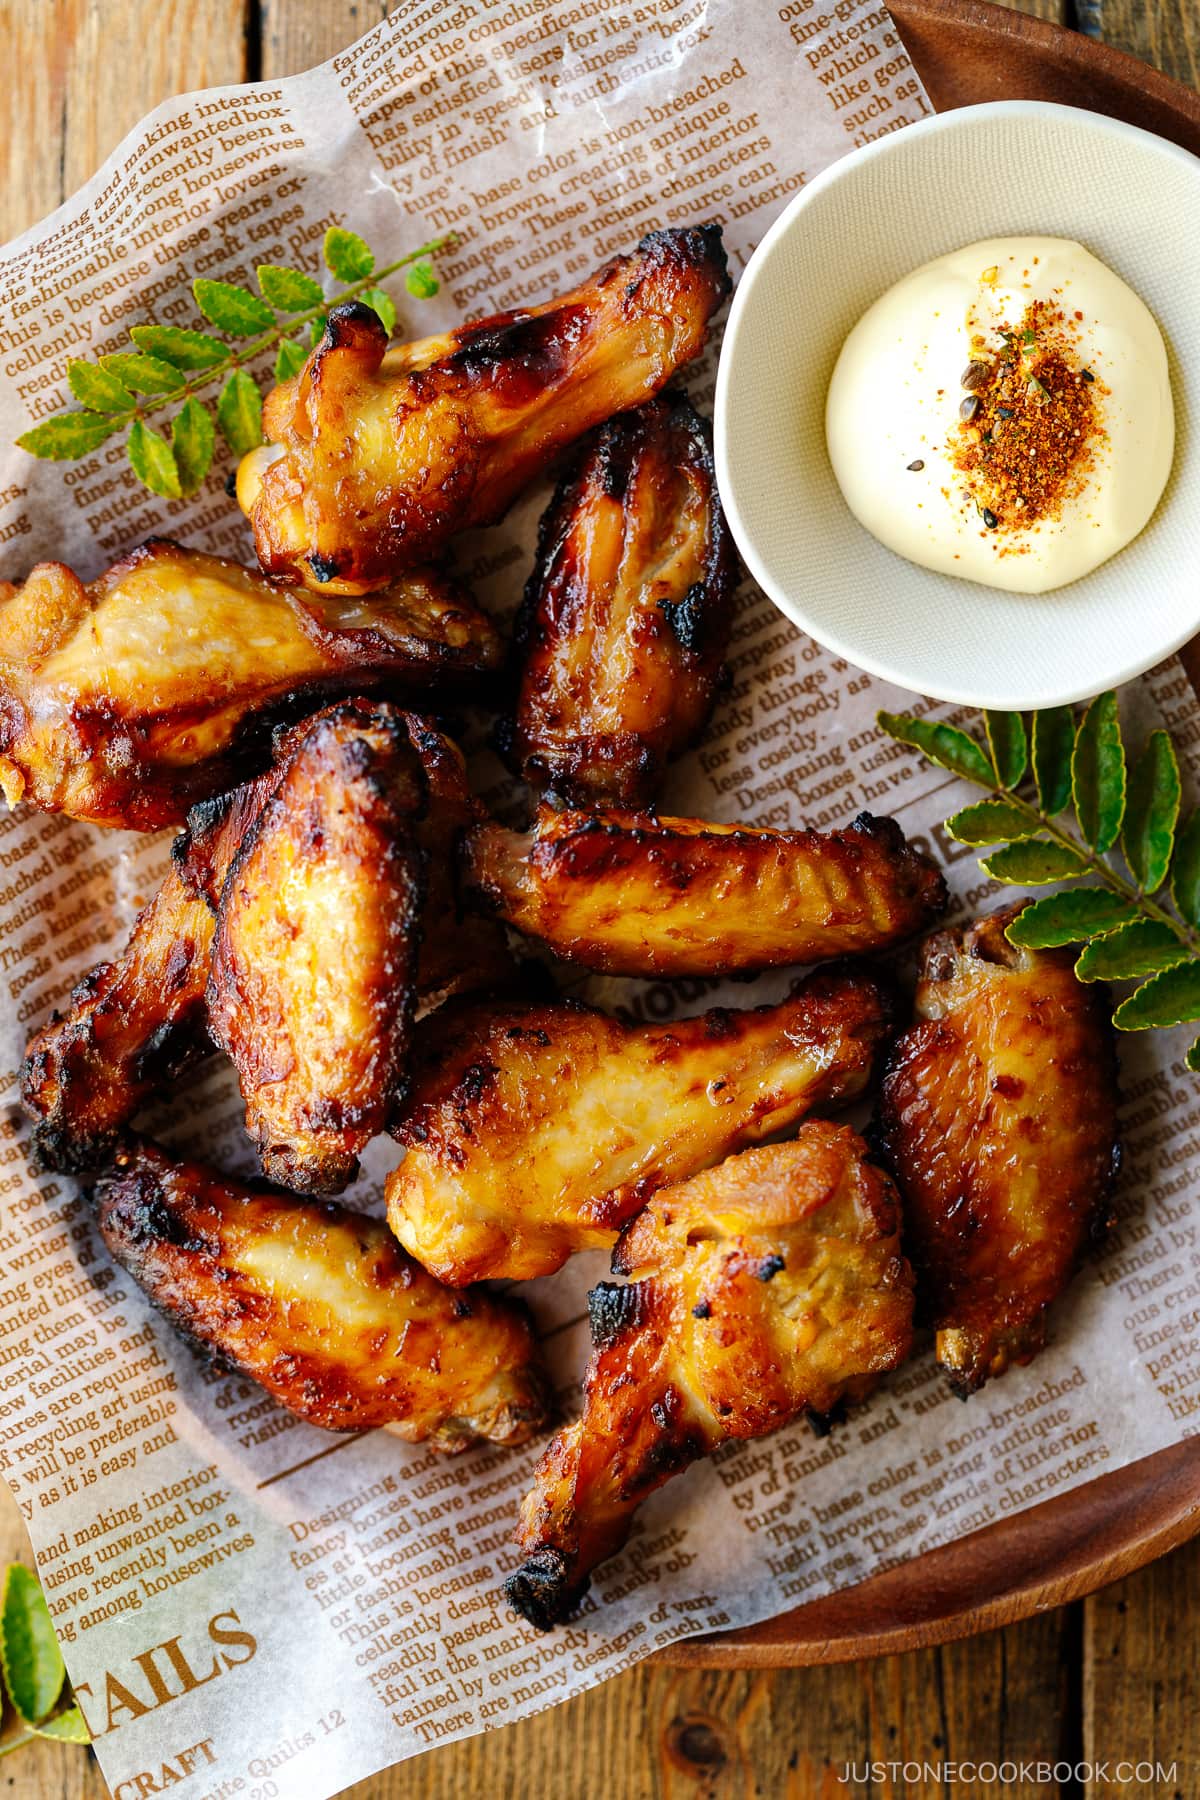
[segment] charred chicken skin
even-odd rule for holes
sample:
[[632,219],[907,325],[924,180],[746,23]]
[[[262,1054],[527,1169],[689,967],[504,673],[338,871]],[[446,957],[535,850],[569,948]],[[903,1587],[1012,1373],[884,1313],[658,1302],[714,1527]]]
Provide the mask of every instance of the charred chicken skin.
[[1048,1307],[1067,1285],[1089,1240],[1109,1226],[1109,1192],[1118,1163],[1116,1062],[1106,997],[1076,979],[1069,951],[1032,951],[1013,947],[1003,934],[1021,906],[986,916],[959,930],[935,933],[926,945],[916,1000],[917,1023],[899,1038],[889,1058],[882,1090],[882,1133],[905,1203],[907,1238],[917,1271],[919,1302],[936,1329],[938,1361],[963,1397],[1014,1363],[1027,1363],[1045,1343]]
[[514,769],[536,788],[549,788],[575,804],[645,805],[656,793],[667,759],[691,744],[709,717],[728,644],[738,567],[717,494],[709,431],[684,397],[665,395],[604,425],[566,475],[541,523],[537,556],[515,632],[523,670],[509,753]]
[[861,814],[847,830],[780,832],[638,813],[561,811],[543,805],[531,833],[520,834],[490,822],[473,828],[463,842],[463,879],[466,893],[520,932],[544,944],[564,961],[607,973],[640,977],[716,976],[875,950],[910,936],[946,909],[946,884],[930,859],[911,847],[893,821]]
[[826,1416],[844,1401],[856,1401],[907,1355],[911,1343],[912,1277],[900,1246],[898,1201],[888,1177],[865,1160],[865,1145],[845,1126],[812,1120],[792,1143],[748,1150],[678,1186],[663,1188],[626,1228],[613,1255],[614,1272],[631,1276],[629,1285],[602,1284],[589,1295],[593,1342],[582,1417],[558,1433],[545,1452],[523,1506],[516,1539],[525,1562],[504,1584],[509,1601],[531,1624],[547,1630],[576,1607],[596,1566],[622,1548],[638,1505],[667,1480],[729,1440],[759,1438],[810,1413]]
[[388,1220],[403,1245],[440,1279],[456,1286],[487,1277],[530,1278],[554,1272],[574,1251],[610,1245],[621,1226],[661,1186],[685,1179],[737,1149],[787,1130],[811,1110],[853,1098],[862,1091],[890,1022],[890,998],[872,972],[856,970],[811,975],[781,1004],[744,1011],[717,1010],[669,1025],[629,1026],[595,1009],[572,1003],[523,1007],[491,1005],[445,1009],[416,1030],[411,1104],[396,1134],[408,1154],[387,1181]]
[[456,1294],[443,1288],[402,1252],[382,1223],[332,1203],[305,1203],[293,1195],[232,1181],[197,1163],[175,1160],[148,1142],[130,1141],[96,1190],[99,1227],[111,1253],[177,1328],[262,1386],[279,1403],[309,1423],[334,1431],[362,1431],[386,1425],[405,1439],[455,1453],[482,1439],[509,1446],[524,1442],[545,1418],[545,1390],[529,1320],[519,1303],[484,1293]]
[[603,420],[650,397],[704,346],[707,324],[730,288],[719,225],[653,232],[632,253],[614,260],[582,286],[541,306],[499,314],[387,352],[387,334],[376,313],[357,301],[331,309],[323,338],[297,377],[273,390],[263,410],[267,447],[250,453],[239,469],[237,498],[253,524],[259,561],[265,572],[341,593],[363,593],[439,553],[454,532],[498,521],[521,490],[565,447]]
[[385,703],[358,702],[331,709],[300,734],[289,764],[237,850],[221,892],[207,988],[208,1029],[237,1067],[249,1131],[269,1178],[308,1193],[334,1193],[353,1178],[363,1146],[386,1127],[401,1095],[412,1012],[426,861],[416,837],[416,822],[427,806],[427,784],[403,715]]
[[334,695],[379,687],[404,694],[481,676],[500,667],[503,651],[495,626],[452,583],[429,570],[416,571],[369,600],[350,601],[279,587],[231,562],[154,539],[86,587],[64,564],[39,564],[21,586],[0,582],[0,787],[7,799],[103,825],[145,830],[182,824],[192,803],[228,788],[259,752],[262,723]]

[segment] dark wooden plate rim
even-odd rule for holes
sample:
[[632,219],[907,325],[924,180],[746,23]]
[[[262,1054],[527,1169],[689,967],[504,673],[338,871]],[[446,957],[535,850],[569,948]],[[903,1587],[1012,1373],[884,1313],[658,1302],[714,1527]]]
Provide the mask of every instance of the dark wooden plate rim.
[[[690,1640],[659,1652],[659,1659],[678,1665],[738,1668],[834,1663],[929,1646],[1011,1623],[1081,1597],[1146,1565],[1200,1532],[1200,1438],[1183,1442],[844,1589],[743,1630]],[[1043,21],[977,0],[891,0],[892,15],[938,110],[998,99],[1034,99],[1082,106],[1145,127],[1200,155],[1200,96],[1120,51]],[[1199,639],[1182,654],[1193,683],[1200,693]]]

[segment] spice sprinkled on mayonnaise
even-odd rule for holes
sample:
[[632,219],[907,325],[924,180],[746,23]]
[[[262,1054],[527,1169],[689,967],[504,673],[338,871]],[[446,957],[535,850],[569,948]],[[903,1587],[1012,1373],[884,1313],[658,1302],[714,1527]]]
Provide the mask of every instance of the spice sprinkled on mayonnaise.
[[825,433],[835,475],[854,516],[886,546],[922,566],[1012,591],[1039,593],[1073,582],[1123,549],[1147,524],[1168,481],[1174,448],[1174,419],[1165,347],[1154,317],[1135,293],[1091,253],[1070,239],[1032,238],[988,239],[927,263],[890,288],[863,316],[845,341],[829,385]]

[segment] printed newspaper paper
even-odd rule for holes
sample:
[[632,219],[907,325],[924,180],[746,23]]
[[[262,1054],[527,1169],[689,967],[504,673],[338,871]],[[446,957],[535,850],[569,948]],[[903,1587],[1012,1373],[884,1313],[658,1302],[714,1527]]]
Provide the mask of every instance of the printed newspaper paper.
[[[0,1151],[0,1467],[17,1494],[104,1771],[116,1794],[324,1796],[396,1760],[553,1704],[684,1635],[756,1620],[843,1585],[1177,1440],[1200,1419],[1200,1248],[1186,1201],[1200,1174],[1200,1087],[1182,1071],[1182,1041],[1155,1034],[1123,1044],[1127,1162],[1120,1229],[1056,1314],[1052,1348],[961,1408],[921,1354],[825,1440],[801,1427],[717,1456],[653,1498],[623,1555],[601,1570],[578,1623],[543,1638],[512,1617],[499,1595],[517,1508],[538,1448],[444,1459],[383,1434],[337,1439],[295,1422],[248,1382],[214,1369],[180,1342],[107,1259],[74,1181],[29,1174],[16,1077],[24,1041],[84,970],[117,946],[163,865],[167,847],[19,810],[0,819],[3,1141]],[[189,95],[158,108],[71,203],[0,255],[0,446],[61,406],[67,358],[119,349],[132,322],[196,323],[186,283],[195,275],[245,280],[259,261],[317,261],[323,232],[335,222],[402,250],[449,226],[463,233],[432,304],[403,303],[402,328],[415,335],[563,289],[653,226],[721,218],[735,275],[787,198],[832,159],[930,110],[886,10],[865,0],[665,0],[616,6],[595,0],[415,0],[326,66],[289,81]],[[962,909],[988,905],[993,887],[936,825],[964,795],[874,730],[874,709],[914,704],[805,639],[748,585],[739,597],[730,687],[706,742],[672,777],[670,809],[773,825],[846,822],[863,806],[892,815],[945,860]],[[216,471],[195,499],[168,506],[133,482],[118,439],[78,464],[38,464],[8,448],[0,472],[0,574],[18,579],[37,558],[63,559],[89,578],[153,532],[249,559],[249,536]],[[228,1071],[210,1065],[163,1106],[155,1128],[231,1169],[248,1164]],[[529,1290],[564,1406],[575,1405],[588,1347],[583,1296],[604,1265],[594,1256]],[[486,603],[510,611],[527,572],[544,485],[497,528],[460,545],[460,570]],[[747,985],[591,983],[589,992],[636,1018],[775,996],[782,977]],[[1174,660],[1125,694],[1134,734],[1165,721],[1195,768],[1200,712]],[[502,810],[517,804],[496,762],[479,753],[480,788]],[[376,1206],[387,1158],[381,1146],[351,1200]],[[714,358],[688,384],[710,406]]]

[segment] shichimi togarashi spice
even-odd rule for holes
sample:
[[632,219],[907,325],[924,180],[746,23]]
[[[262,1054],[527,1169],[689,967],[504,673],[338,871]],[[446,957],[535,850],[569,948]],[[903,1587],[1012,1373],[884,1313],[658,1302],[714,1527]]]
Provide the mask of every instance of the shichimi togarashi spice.
[[981,335],[972,337],[971,360],[961,378],[965,393],[949,448],[951,461],[964,482],[964,491],[988,531],[1025,530],[1059,515],[1064,502],[1083,491],[1105,436],[1098,397],[1108,391],[1091,369],[1081,366],[1076,347],[1079,314],[1069,318],[1055,302],[1034,300],[1016,328],[1001,327],[999,348],[989,352]]

